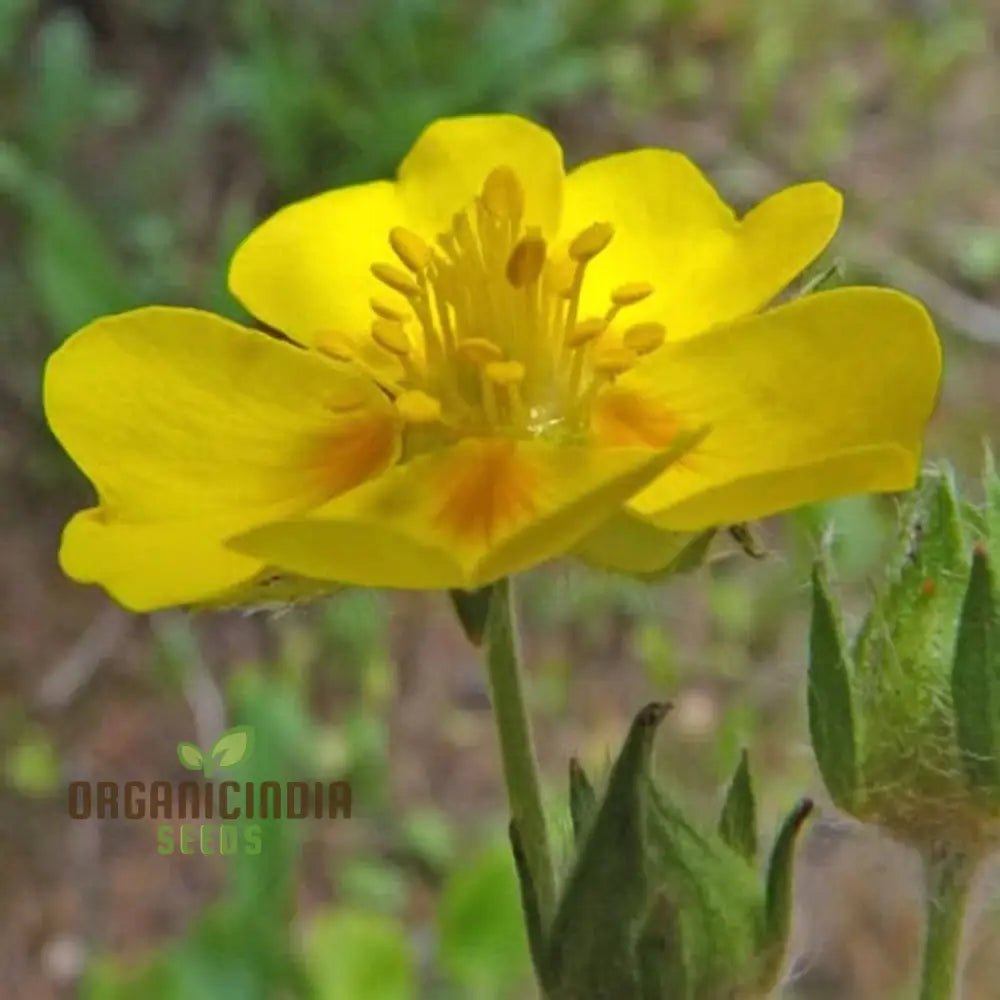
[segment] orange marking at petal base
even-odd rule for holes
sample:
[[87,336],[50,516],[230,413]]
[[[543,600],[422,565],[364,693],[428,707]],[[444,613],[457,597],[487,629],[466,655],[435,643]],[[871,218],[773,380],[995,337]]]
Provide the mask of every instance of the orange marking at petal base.
[[631,446],[638,445],[660,448],[667,447],[677,434],[679,429],[675,415],[661,402],[625,387],[609,386],[595,400],[592,412],[592,427],[597,438],[601,443],[616,446]]
[[366,414],[355,419],[343,421],[320,439],[317,445],[316,462],[320,468],[324,491],[331,498],[351,489],[385,470],[397,455],[398,425],[393,416],[385,414]]
[[501,530],[534,513],[535,507],[534,496],[538,486],[538,472],[517,448],[515,441],[501,439],[469,442],[469,446],[456,448],[451,460],[441,470],[433,489],[442,496],[442,502],[435,516],[435,523],[459,540],[471,542],[491,542]]

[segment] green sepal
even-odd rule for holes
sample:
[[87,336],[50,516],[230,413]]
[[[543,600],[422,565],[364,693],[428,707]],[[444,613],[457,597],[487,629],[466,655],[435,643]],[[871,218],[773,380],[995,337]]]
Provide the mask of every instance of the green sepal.
[[694,536],[670,564],[667,569],[658,575],[662,577],[691,572],[701,567],[704,563],[711,545],[716,533],[715,529],[709,529]]
[[767,557],[767,550],[761,546],[749,524],[745,522],[729,525],[728,531],[730,535],[746,555],[758,561]]
[[639,1000],[691,1000],[692,989],[687,971],[684,951],[682,926],[677,907],[663,892],[656,894],[636,940],[636,962],[639,980]]
[[448,592],[465,636],[477,647],[482,645],[487,627],[490,607],[494,586],[490,585],[473,591],[453,589]]
[[537,893],[530,872],[520,835],[515,821],[511,820],[508,827],[508,832],[520,888],[521,900],[530,954],[538,983],[547,995],[553,984],[551,971],[547,963],[547,954],[545,932],[540,912]]
[[799,833],[814,807],[811,799],[802,799],[786,818],[779,831],[771,853],[766,876],[764,924],[760,953],[760,986],[767,991],[773,989],[779,976],[788,940],[791,920],[795,848]]
[[670,704],[653,702],[636,715],[622,749],[610,773],[607,789],[581,846],[575,866],[569,875],[552,923],[544,967],[552,972],[551,1000],[578,1000],[582,997],[606,1000],[635,996],[639,988],[635,966],[634,937],[647,904],[648,894],[644,839],[645,796],[643,783],[648,781],[655,734]]
[[807,687],[809,727],[813,750],[826,787],[833,801],[845,811],[850,811],[855,797],[858,781],[857,752],[847,644],[830,595],[822,562],[817,562],[812,573],[812,612],[809,641],[810,650]]
[[676,575],[691,573],[704,565],[717,531],[713,528],[689,536],[689,540],[679,548],[676,554],[666,566],[651,572],[629,574],[636,578],[651,584],[664,581]]
[[715,834],[705,834],[688,821],[680,807],[665,793],[651,785],[647,821],[651,876],[656,891],[666,892],[675,903],[683,932],[685,979],[693,996],[726,996],[754,975],[758,944],[762,933],[764,896],[755,867]]
[[967,549],[961,507],[958,497],[952,469],[943,466],[925,471],[911,498],[906,520],[908,530],[903,535],[905,549],[900,554],[902,563],[900,577],[918,581],[924,578],[934,579],[968,565]]
[[973,787],[1000,792],[1000,767],[998,763],[998,699],[1000,695],[1000,609],[997,604],[993,576],[985,546],[979,545],[975,549],[967,588],[961,610],[951,675],[956,734],[965,773]]
[[795,297],[801,297],[812,293],[829,284],[835,286],[843,282],[846,272],[846,261],[841,256],[833,259],[831,264],[819,271],[807,280],[797,292]]
[[718,832],[723,841],[752,864],[756,858],[757,846],[756,808],[747,752],[744,748],[741,754],[740,761],[729,786],[719,821]]
[[580,845],[597,809],[597,798],[594,788],[576,757],[570,759],[569,770],[569,802],[575,844]]

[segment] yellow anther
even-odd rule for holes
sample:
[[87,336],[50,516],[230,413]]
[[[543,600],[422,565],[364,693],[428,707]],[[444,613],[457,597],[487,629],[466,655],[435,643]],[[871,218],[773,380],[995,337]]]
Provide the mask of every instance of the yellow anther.
[[425,424],[440,421],[442,409],[440,401],[424,392],[417,390],[407,390],[395,398],[395,407],[404,421],[413,424]]
[[420,294],[419,287],[408,273],[393,265],[384,263],[376,263],[371,266],[371,273],[380,281],[394,290],[408,297],[414,297]]
[[507,262],[506,275],[508,282],[516,288],[521,288],[538,280],[545,264],[546,242],[539,234],[531,233],[520,240],[515,246]]
[[494,361],[485,365],[484,372],[488,379],[495,384],[503,386],[511,386],[520,384],[525,379],[525,366],[518,361]]
[[621,374],[633,367],[637,359],[636,355],[633,351],[623,347],[607,347],[595,353],[592,362],[592,368],[597,373],[610,376]]
[[341,332],[333,330],[322,330],[315,335],[314,344],[317,350],[335,360],[347,362],[354,358],[354,350],[350,338]]
[[502,356],[502,352],[496,344],[484,338],[473,337],[462,340],[457,346],[457,350],[460,355],[475,365],[480,366],[500,360]]
[[569,254],[572,259],[578,262],[586,262],[598,255],[609,244],[614,232],[613,227],[608,223],[598,222],[592,224],[578,234],[571,242],[569,248]]
[[621,285],[612,291],[611,296],[612,302],[618,307],[634,304],[648,297],[655,290],[651,284],[644,282],[635,282]]
[[623,336],[624,345],[639,355],[645,355],[657,349],[663,344],[666,334],[665,328],[662,324],[653,322],[638,323],[626,330]]
[[371,298],[370,305],[374,313],[383,319],[400,322],[410,318],[410,314],[406,310],[384,300],[379,298]]
[[411,343],[405,331],[400,323],[388,320],[376,320],[372,326],[372,336],[375,342],[385,350],[399,357],[405,357],[409,355],[411,350]]
[[397,226],[391,229],[389,235],[389,240],[391,247],[405,267],[414,273],[420,273],[429,265],[432,259],[432,251],[425,241],[419,236],[406,228]]
[[496,217],[518,219],[522,215],[524,207],[524,192],[517,175],[509,166],[499,166],[488,174],[482,187],[482,201],[489,212]]
[[596,339],[603,334],[607,327],[607,322],[602,318],[593,318],[578,322],[565,338],[566,346],[572,349],[579,347]]

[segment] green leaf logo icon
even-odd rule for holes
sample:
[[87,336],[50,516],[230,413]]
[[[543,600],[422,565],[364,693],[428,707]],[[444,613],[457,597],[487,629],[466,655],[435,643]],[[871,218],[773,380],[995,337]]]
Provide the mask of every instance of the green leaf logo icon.
[[211,757],[219,768],[230,768],[246,760],[250,755],[252,748],[252,729],[248,726],[238,726],[225,731],[216,741],[211,750]]
[[196,771],[202,769],[204,762],[204,756],[199,748],[195,744],[187,742],[180,742],[177,747],[177,751],[180,762],[186,769]]
[[178,757],[182,766],[189,770],[196,771],[201,770],[206,778],[210,777],[214,768],[231,768],[244,761],[249,757],[252,749],[252,728],[248,726],[237,726],[223,732],[216,741],[207,755],[195,744],[188,742],[180,742],[177,747]]

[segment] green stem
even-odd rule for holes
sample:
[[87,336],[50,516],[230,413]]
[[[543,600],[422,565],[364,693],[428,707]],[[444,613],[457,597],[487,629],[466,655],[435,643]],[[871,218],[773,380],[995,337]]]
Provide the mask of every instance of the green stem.
[[555,881],[531,731],[524,695],[516,623],[509,580],[502,580],[493,585],[485,647],[494,714],[498,731],[504,775],[512,819],[516,822],[523,845],[525,857],[535,887],[542,926],[547,927],[553,914],[555,899]]
[[926,930],[921,978],[920,1000],[960,1000],[960,954],[965,913],[969,892],[976,866],[974,860],[962,852],[950,850],[925,858],[925,878]]

